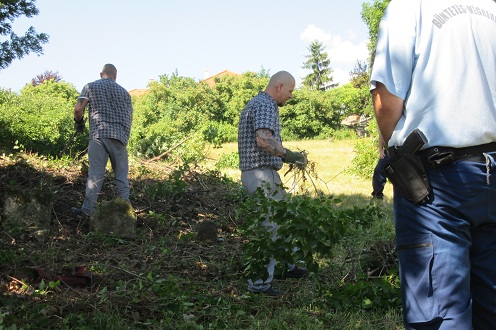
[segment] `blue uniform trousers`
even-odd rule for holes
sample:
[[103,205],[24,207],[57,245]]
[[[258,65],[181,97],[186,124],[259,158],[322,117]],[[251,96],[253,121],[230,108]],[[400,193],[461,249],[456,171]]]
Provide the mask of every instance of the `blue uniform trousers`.
[[483,330],[496,328],[496,170],[495,163],[486,165],[481,155],[481,162],[459,161],[434,169],[427,170],[427,174],[433,189],[433,198],[427,204],[415,205],[395,192],[394,196],[395,222],[405,325],[406,329],[457,329],[466,330],[470,329]]

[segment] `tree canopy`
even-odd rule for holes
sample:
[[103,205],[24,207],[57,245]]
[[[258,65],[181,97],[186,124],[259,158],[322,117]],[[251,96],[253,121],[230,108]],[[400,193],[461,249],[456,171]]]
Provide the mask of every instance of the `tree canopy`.
[[32,52],[39,55],[43,53],[42,44],[47,43],[49,38],[47,34],[43,33],[37,33],[32,26],[26,31],[24,35],[20,36],[13,31],[12,24],[15,19],[21,16],[31,17],[39,13],[34,0],[0,0],[0,37],[5,37],[8,39],[0,42],[0,70],[8,67],[16,58],[20,59]]

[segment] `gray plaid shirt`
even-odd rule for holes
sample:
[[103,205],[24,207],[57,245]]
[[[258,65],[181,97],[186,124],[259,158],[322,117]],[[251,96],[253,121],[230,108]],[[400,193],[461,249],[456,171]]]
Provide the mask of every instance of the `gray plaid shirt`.
[[108,78],[103,78],[87,84],[82,91],[79,98],[88,99],[89,114],[90,122],[90,139],[109,138],[116,139],[127,145],[129,138],[131,129],[133,109],[130,94],[113,80]]
[[256,96],[247,103],[241,114],[238,129],[238,149],[240,161],[239,167],[241,171],[262,167],[270,167],[276,170],[282,169],[283,162],[280,157],[273,156],[258,147],[256,141],[256,130],[263,128],[269,129],[273,132],[274,138],[281,143],[281,138],[280,134],[281,128],[279,116],[279,110],[276,102],[271,96],[264,92],[260,91]]

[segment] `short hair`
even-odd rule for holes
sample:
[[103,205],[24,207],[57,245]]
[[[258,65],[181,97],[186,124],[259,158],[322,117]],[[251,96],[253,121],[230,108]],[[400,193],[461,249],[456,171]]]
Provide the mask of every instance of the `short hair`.
[[103,66],[102,73],[108,74],[107,75],[115,77],[117,73],[117,71],[116,67],[112,64],[106,64]]

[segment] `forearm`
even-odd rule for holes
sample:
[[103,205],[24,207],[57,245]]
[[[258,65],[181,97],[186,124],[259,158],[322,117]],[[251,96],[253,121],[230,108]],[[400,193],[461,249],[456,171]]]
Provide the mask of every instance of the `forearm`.
[[397,123],[399,119],[399,116],[397,119],[391,115],[386,111],[376,111],[376,118],[378,127],[384,137],[385,143],[388,143],[393,133]]
[[267,129],[260,129],[256,131],[256,138],[257,146],[266,152],[274,156],[284,158],[286,151],[280,142],[275,139],[273,135],[271,130]]
[[86,106],[89,100],[80,98],[81,99],[78,99],[76,104],[74,108],[74,119],[78,121],[82,119],[84,115],[84,111]]
[[402,115],[404,106],[404,101],[389,92],[384,85],[378,82],[376,88],[372,92],[372,97],[375,115],[380,133],[386,146],[391,137],[398,122]]

